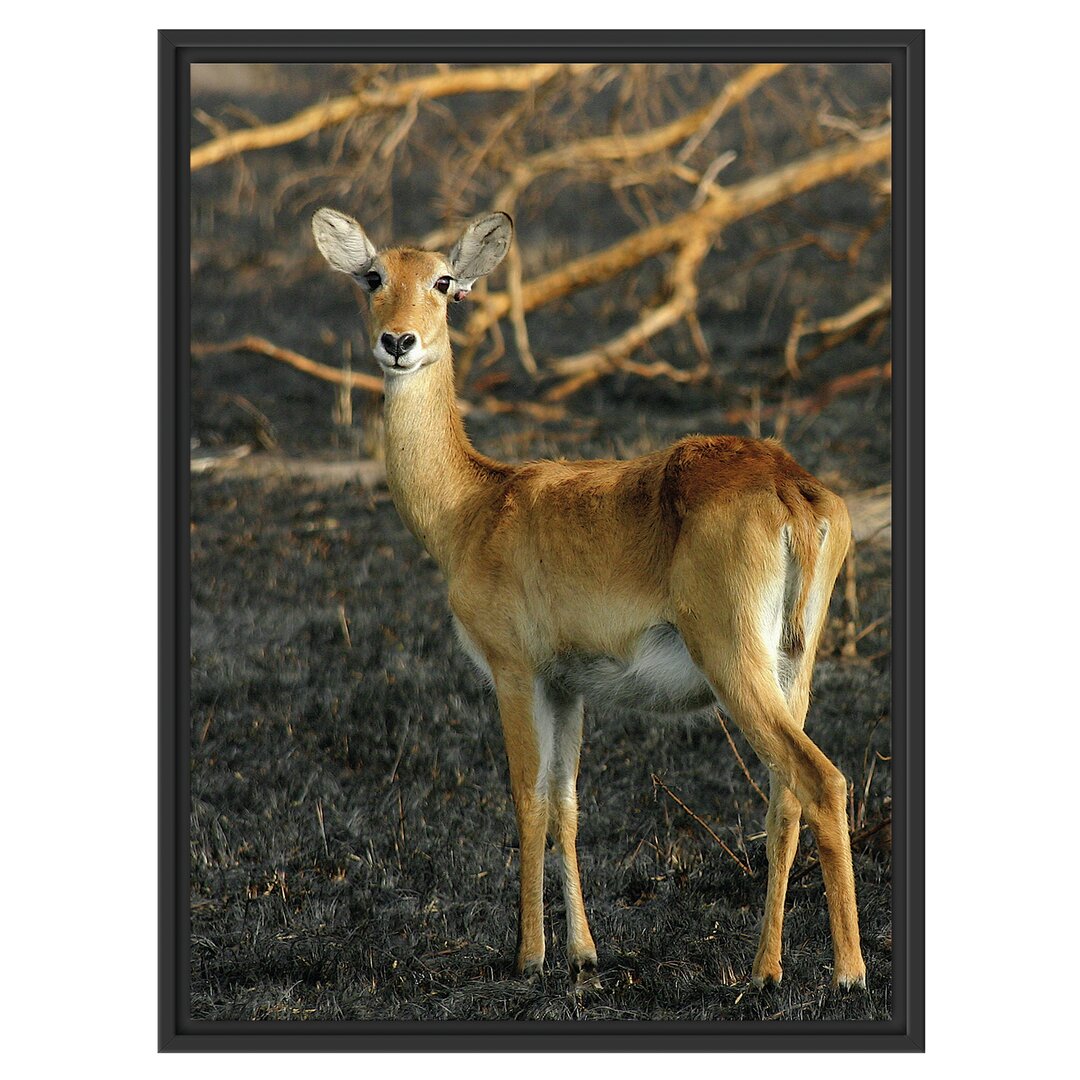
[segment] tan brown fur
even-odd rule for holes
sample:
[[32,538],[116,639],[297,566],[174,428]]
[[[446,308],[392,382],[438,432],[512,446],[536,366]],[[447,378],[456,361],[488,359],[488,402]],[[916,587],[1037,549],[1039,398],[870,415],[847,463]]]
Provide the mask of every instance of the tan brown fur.
[[[629,461],[544,461],[510,466],[479,455],[469,443],[457,410],[444,295],[431,287],[440,274],[453,273],[452,256],[395,248],[376,256],[385,284],[370,296],[372,347],[383,332],[418,334],[427,353],[423,363],[406,375],[386,374],[387,479],[402,519],[438,562],[448,580],[450,606],[473,648],[491,672],[502,724],[520,840],[519,972],[537,972],[544,962],[543,859],[549,831],[562,857],[571,971],[590,981],[597,957],[583,906],[576,852],[580,700],[561,699],[542,679],[557,659],[571,653],[628,660],[649,628],[668,623],[678,630],[687,650],[770,771],[771,791],[767,820],[769,879],[761,941],[753,969],[754,982],[779,981],[784,897],[803,813],[818,843],[830,913],[835,959],[834,981],[847,987],[864,982],[846,814],[846,781],[804,732],[812,669],[831,591],[851,539],[845,504],[797,465],[777,442],[728,436],[686,438],[665,450]],[[792,670],[786,691],[778,679],[777,659],[763,640],[760,615],[777,589],[786,590],[782,646]],[[540,712],[556,715],[555,766],[544,773]]]
[[373,318],[370,323],[372,342],[384,331],[399,333],[409,330],[419,333],[424,341],[438,336],[441,326],[445,326],[445,315],[434,305],[427,302],[431,283],[449,270],[446,260],[434,253],[408,248],[400,248],[381,252],[376,266],[383,272],[384,284],[370,298]]

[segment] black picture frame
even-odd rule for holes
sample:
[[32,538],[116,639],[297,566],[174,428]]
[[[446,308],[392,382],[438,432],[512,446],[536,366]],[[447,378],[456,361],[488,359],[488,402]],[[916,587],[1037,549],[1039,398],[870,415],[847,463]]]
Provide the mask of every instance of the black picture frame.
[[[159,1048],[174,1051],[918,1051],[924,1049],[924,505],[924,32],[915,30],[769,31],[227,31],[159,30],[159,656]],[[184,868],[188,850],[189,637],[188,444],[189,426],[189,218],[190,64],[198,62],[259,62],[426,61],[528,61],[581,58],[639,60],[883,62],[893,65],[893,536],[894,1016],[890,1022],[466,1022],[194,1021],[186,1016],[190,917]]]

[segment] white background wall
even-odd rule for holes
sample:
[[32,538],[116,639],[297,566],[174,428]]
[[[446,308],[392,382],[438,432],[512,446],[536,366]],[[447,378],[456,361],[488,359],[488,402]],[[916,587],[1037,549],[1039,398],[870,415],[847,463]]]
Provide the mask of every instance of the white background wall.
[[[0,343],[0,424],[3,506],[4,832],[3,949],[6,1061],[22,1060],[14,1075],[68,1075],[92,1067],[107,1075],[285,1076],[312,1067],[354,1070],[433,1068],[426,1058],[382,1060],[155,1056],[156,874],[156,26],[296,27],[310,9],[269,0],[257,4],[185,2],[10,8],[1,74],[5,90],[3,260],[9,273]],[[1076,740],[1076,427],[1077,387],[1075,164],[1076,20],[1064,6],[1035,0],[1019,7],[988,4],[947,15],[941,3],[893,7],[888,22],[928,28],[928,298],[927,409],[928,1055],[919,1058],[789,1057],[756,1062],[679,1057],[666,1065],[698,1074],[774,1067],[813,1077],[868,1070],[881,1077],[982,1070],[1054,1076],[1075,1024],[1069,987],[1075,986],[1075,894],[1064,883],[1072,869]],[[493,26],[783,26],[855,27],[872,23],[865,3],[777,4],[747,10],[693,2],[666,8],[551,0],[542,6],[327,3],[313,12],[311,26]],[[456,1057],[437,1063],[450,1077],[490,1068],[537,1076],[571,1062]],[[589,1071],[627,1062],[577,1061]]]

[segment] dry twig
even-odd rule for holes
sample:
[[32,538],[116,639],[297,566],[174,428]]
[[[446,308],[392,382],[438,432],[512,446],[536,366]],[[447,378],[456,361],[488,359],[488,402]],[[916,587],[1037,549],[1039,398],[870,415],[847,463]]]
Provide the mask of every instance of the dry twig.
[[731,735],[721,711],[717,708],[716,716],[739,765],[750,785],[767,805],[769,800],[758,784],[754,780],[747,767]]
[[844,598],[847,615],[844,631],[844,639],[840,652],[845,659],[857,659],[857,627],[859,620],[859,609],[857,589],[857,577],[856,546],[854,540],[849,546],[845,562],[845,575]]
[[708,832],[712,838],[721,848],[740,868],[747,876],[753,876],[753,872],[750,866],[736,855],[732,850],[701,817],[697,814],[684,802],[668,788],[666,784],[654,773],[651,778],[654,785],[660,788],[682,809],[697,823]]
[[824,340],[807,355],[802,358],[802,363],[808,363],[854,334],[869,320],[886,314],[891,310],[892,296],[891,282],[885,282],[866,298],[839,315],[823,318],[814,322],[808,322],[806,308],[797,310],[785,347],[785,365],[792,378],[798,378],[800,373],[798,350],[801,339],[812,334],[825,335]]
[[890,380],[892,373],[891,360],[879,365],[874,365],[834,378],[808,397],[788,400],[778,405],[731,409],[724,413],[725,419],[731,424],[746,423],[774,418],[781,410],[792,415],[811,416],[821,412],[835,397],[860,389],[870,383]]

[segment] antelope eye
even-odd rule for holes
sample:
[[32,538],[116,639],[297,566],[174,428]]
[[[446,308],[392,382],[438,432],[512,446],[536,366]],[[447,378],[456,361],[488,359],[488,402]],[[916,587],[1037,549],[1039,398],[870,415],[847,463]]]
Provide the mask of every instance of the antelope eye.
[[382,282],[381,275],[375,271],[370,271],[364,275],[364,279],[370,291],[374,291],[381,286]]
[[447,294],[449,290],[451,282],[451,278],[448,276],[443,276],[436,280],[434,286],[441,294]]

